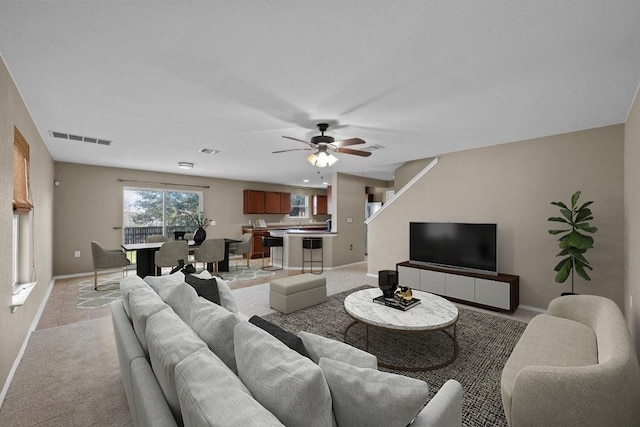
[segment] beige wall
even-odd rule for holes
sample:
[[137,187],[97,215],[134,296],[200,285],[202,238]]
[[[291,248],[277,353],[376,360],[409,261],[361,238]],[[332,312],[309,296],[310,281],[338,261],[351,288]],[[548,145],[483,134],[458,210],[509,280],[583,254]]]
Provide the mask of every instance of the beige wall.
[[[43,303],[52,277],[52,223],[53,201],[53,161],[37,130],[17,88],[4,62],[0,57],[0,206],[4,206],[0,213],[0,281],[0,371],[0,384],[5,384],[9,373],[38,311]],[[13,154],[14,126],[18,128],[29,144],[30,154],[31,200],[35,207],[31,214],[21,216],[21,233],[20,282],[27,282],[37,280],[37,284],[24,305],[14,313],[9,312],[12,299],[11,285],[12,269],[12,227],[13,171]]]
[[[289,220],[287,215],[243,215],[243,189],[279,191],[301,194],[327,194],[325,189],[311,189],[268,184],[160,173],[57,162],[55,166],[55,179],[59,181],[59,186],[55,187],[55,227],[54,238],[55,246],[53,263],[55,276],[92,271],[92,262],[89,242],[93,240],[108,248],[119,248],[122,241],[122,230],[113,228],[122,227],[123,187],[131,187],[194,190],[203,192],[204,210],[206,217],[216,221],[216,225],[206,228],[208,238],[222,237],[235,238],[240,237],[243,226],[247,226],[250,219],[264,218],[267,222],[276,223]],[[165,185],[125,182],[118,179],[183,184],[181,185]],[[315,216],[312,220],[324,222],[329,216]],[[209,186],[209,188],[194,188],[186,185]],[[80,251],[80,258],[74,258],[74,251]]]
[[428,158],[424,159],[420,159],[407,162],[395,170],[394,176],[395,178],[394,184],[395,192],[398,192],[410,181],[430,163],[435,158]]
[[575,190],[583,190],[581,201],[593,200],[594,225],[600,229],[595,236],[595,248],[585,255],[594,268],[589,282],[576,278],[576,292],[602,295],[610,298],[623,307],[623,166],[624,125],[618,125],[443,155],[436,166],[401,196],[397,196],[369,226],[369,273],[376,274],[378,270],[395,268],[395,263],[409,259],[408,222],[413,221],[494,222],[498,224],[498,263],[500,272],[520,275],[520,304],[546,309],[551,299],[570,289],[570,283],[555,284],[553,268],[559,260],[555,257],[558,251],[556,239],[546,232],[553,225],[546,220],[558,214],[551,201],[568,201]]
[[625,312],[631,334],[635,342],[636,354],[640,356],[640,195],[638,191],[640,184],[640,134],[640,96],[637,95],[629,113],[625,127],[624,160],[625,186]]

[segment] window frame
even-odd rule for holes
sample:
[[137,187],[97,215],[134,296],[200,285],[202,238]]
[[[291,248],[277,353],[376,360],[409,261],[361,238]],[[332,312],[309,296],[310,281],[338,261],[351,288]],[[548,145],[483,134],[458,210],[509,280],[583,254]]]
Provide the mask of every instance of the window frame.
[[11,286],[14,291],[19,282],[19,219],[19,215],[15,214],[13,215],[12,228],[13,229],[12,236],[12,277]]
[[[290,207],[289,218],[292,220],[302,220],[310,218],[309,197],[307,194],[297,193],[291,193],[290,198]],[[304,209],[304,215],[292,215],[292,213],[295,208],[299,209],[302,208]],[[294,204],[294,198],[301,197],[304,199],[304,205],[298,205]]]

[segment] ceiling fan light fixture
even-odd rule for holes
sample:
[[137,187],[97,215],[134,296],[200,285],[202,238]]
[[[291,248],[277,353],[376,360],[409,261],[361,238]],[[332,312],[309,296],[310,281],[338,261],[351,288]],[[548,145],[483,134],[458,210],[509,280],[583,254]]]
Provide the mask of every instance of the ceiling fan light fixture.
[[321,152],[311,154],[311,155],[307,156],[307,159],[310,164],[316,167],[322,168],[332,166],[338,159],[332,154],[328,153],[325,151],[319,151]]

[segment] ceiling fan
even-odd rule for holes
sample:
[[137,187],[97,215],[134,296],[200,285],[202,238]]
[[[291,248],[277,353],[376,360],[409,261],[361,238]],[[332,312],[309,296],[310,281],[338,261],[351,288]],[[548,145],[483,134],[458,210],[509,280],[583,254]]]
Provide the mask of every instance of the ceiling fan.
[[332,153],[339,153],[356,155],[364,157],[370,156],[371,152],[353,149],[344,147],[354,145],[365,144],[365,141],[359,138],[353,138],[337,141],[333,137],[324,135],[329,126],[327,123],[318,123],[317,126],[322,135],[313,136],[309,142],[297,138],[286,136],[282,137],[303,143],[309,146],[309,148],[289,149],[285,150],[273,151],[273,153],[279,153],[302,150],[314,150],[316,151],[306,158],[313,166],[320,167],[325,167],[333,165],[338,159]]

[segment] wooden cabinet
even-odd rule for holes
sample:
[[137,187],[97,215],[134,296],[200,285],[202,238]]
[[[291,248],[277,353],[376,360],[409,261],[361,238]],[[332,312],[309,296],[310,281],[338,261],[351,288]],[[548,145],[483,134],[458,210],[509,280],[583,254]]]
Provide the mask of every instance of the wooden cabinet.
[[281,192],[265,192],[265,213],[270,214],[277,214],[281,213]]
[[313,215],[324,215],[328,214],[328,205],[327,196],[323,195],[313,195]]
[[244,203],[243,214],[261,214],[265,213],[265,191],[248,190],[244,190]]
[[286,193],[255,190],[244,190],[244,197],[243,214],[290,214],[290,193]]
[[497,311],[513,312],[519,306],[519,276],[503,274],[490,275],[468,272],[460,272],[429,266],[414,264],[410,262],[403,262],[396,265],[398,276],[398,284],[427,292],[437,294],[452,300]]
[[289,215],[291,210],[291,193],[280,193],[280,213]]

